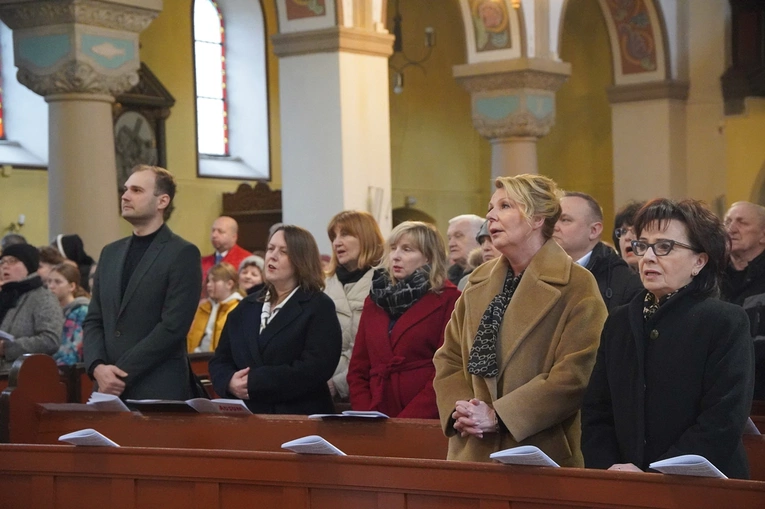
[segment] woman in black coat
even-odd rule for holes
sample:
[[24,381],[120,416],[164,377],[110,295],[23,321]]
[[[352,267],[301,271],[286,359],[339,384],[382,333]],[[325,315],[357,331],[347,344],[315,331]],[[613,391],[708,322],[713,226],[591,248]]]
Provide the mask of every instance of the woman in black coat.
[[332,376],[340,358],[342,336],[333,301],[323,292],[324,284],[318,248],[312,235],[302,228],[286,225],[276,230],[269,241],[265,261],[266,286],[263,290],[247,297],[229,314],[214,355],[209,364],[211,380],[216,393],[224,397],[242,399],[253,413],[294,414],[333,413],[334,407],[326,381]]
[[604,327],[596,363],[582,407],[582,446],[586,467],[643,472],[654,461],[687,454],[702,455],[729,477],[748,478],[748,462],[741,438],[751,405],[753,373],[753,349],[746,314],[741,308],[716,299],[720,277],[727,263],[727,239],[721,221],[698,202],[657,199],[646,204],[637,214],[634,225],[638,240],[633,241],[633,251],[639,258],[640,275],[646,290],[610,315]]

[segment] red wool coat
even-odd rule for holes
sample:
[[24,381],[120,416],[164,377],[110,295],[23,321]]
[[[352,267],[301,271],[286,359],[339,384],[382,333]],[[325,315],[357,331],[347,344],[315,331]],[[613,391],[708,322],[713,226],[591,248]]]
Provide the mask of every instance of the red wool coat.
[[391,417],[412,418],[438,418],[438,410],[432,383],[435,375],[435,368],[432,361],[435,352],[444,342],[444,331],[460,293],[454,285],[447,281],[441,293],[428,292],[400,317],[389,334],[390,316],[367,296],[365,301],[347,376],[349,386],[351,407],[355,410],[374,410],[382,412]]

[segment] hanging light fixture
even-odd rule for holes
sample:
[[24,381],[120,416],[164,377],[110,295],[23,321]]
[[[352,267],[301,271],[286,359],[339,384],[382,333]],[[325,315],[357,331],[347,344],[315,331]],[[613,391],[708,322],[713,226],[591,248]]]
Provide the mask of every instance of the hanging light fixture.
[[394,51],[389,60],[389,66],[392,71],[392,85],[394,93],[399,94],[403,92],[404,84],[404,77],[403,73],[406,68],[412,66],[418,67],[425,72],[425,68],[421,65],[431,57],[433,47],[435,46],[435,30],[431,27],[425,27],[425,43],[426,51],[423,57],[419,59],[412,59],[407,56],[403,48],[402,25],[403,20],[399,8],[399,0],[396,0],[395,9],[395,13],[393,21],[393,34],[395,38],[393,48]]

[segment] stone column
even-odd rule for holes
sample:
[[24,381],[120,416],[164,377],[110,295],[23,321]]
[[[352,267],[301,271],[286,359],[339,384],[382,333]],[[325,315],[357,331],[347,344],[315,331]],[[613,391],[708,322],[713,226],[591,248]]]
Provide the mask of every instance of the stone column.
[[518,58],[517,59],[460,65],[454,67],[453,74],[471,95],[474,126],[480,134],[492,142],[492,177],[538,172],[536,146],[536,140],[548,134],[555,121],[555,93],[571,74],[571,64],[545,59]]
[[618,208],[630,200],[644,200],[657,197],[680,198],[687,197],[686,158],[686,103],[689,87],[687,82],[667,80],[654,82],[614,86],[607,90],[612,110],[612,131],[613,143],[614,203]]
[[13,30],[15,63],[18,68],[18,81],[44,97],[49,105],[49,159],[48,176],[49,198],[49,233],[51,237],[60,233],[79,233],[83,239],[88,252],[97,255],[103,246],[119,237],[119,214],[112,114],[113,98],[137,84],[139,65],[138,36],[162,10],[162,0],[111,0],[107,2],[92,0],[0,0],[0,18]]
[[341,211],[351,209],[369,211],[376,217],[385,236],[391,229],[391,190],[388,57],[392,54],[393,37],[386,32],[371,28],[335,26],[321,29],[278,34],[273,37],[274,51],[279,58],[283,205],[284,221],[305,227],[314,234],[323,254],[332,252],[325,229],[332,216]]

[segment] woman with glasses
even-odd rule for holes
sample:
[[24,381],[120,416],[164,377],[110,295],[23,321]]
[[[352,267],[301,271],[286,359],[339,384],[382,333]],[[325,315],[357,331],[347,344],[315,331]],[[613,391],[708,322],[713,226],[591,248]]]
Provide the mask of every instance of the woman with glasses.
[[634,228],[638,239],[632,242],[633,253],[640,258],[639,268],[645,291],[611,315],[604,326],[596,363],[585,397],[582,413],[582,446],[586,467],[630,471],[645,471],[653,461],[688,454],[702,455],[729,477],[748,478],[748,464],[741,437],[749,412],[752,397],[753,355],[747,315],[741,308],[718,300],[720,278],[727,264],[727,238],[721,221],[698,202],[657,199],[646,204],[636,215]]
[[631,242],[636,239],[634,229],[634,223],[635,215],[646,202],[631,202],[626,205],[616,214],[615,221],[615,228],[613,234],[613,241],[619,255],[633,270],[637,271],[638,267],[639,257],[635,256],[632,250]]

